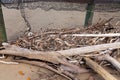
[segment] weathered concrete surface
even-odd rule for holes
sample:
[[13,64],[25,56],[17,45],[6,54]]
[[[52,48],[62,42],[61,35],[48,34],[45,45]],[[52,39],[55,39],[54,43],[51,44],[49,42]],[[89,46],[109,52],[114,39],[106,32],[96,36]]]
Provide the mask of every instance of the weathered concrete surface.
[[[82,27],[84,24],[85,15],[85,11],[75,11],[71,10],[70,11],[66,10],[68,11],[63,10],[65,11],[59,10],[61,11],[52,10],[46,11],[39,8],[31,10],[29,9],[25,9],[25,13],[27,18],[29,22],[32,27],[32,31],[37,32],[38,32],[42,29],[43,30],[47,28],[59,28],[57,29],[63,28],[78,27]],[[21,16],[21,14],[19,10],[13,9],[8,9],[5,7],[3,7],[3,11],[5,23],[6,28],[8,37],[8,40],[13,40],[15,39],[22,34],[23,34],[26,29],[26,26],[24,20]],[[100,18],[105,19],[103,18],[108,18],[115,17],[115,22],[119,21],[120,19],[120,12],[95,12],[94,19],[93,23],[94,22],[95,24],[98,20]]]
[[[32,27],[32,31],[40,31],[42,27],[43,29],[50,28],[56,28],[71,27],[75,27],[83,25],[84,21],[84,18],[85,12],[82,12],[82,13],[78,11],[54,11],[56,10],[45,11],[40,9],[32,10],[28,10],[27,8],[26,12],[27,18],[30,23]],[[8,9],[4,7],[3,8],[4,18],[7,32],[8,38],[8,40],[14,39],[19,36],[16,35],[19,35],[25,31],[26,30],[26,26],[24,21],[23,18],[22,18],[19,10],[9,9]]]

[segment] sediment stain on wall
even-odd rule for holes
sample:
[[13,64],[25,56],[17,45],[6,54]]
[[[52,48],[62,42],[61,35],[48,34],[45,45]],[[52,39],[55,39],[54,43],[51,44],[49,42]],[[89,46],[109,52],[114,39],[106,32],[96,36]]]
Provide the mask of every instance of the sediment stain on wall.
[[[26,17],[29,22],[31,26],[32,31],[37,32],[44,30],[48,28],[54,28],[59,29],[64,28],[81,27],[83,26],[85,17],[86,9],[86,4],[82,4],[73,2],[74,3],[68,2],[51,2],[51,0],[47,2],[43,1],[31,3],[28,3],[22,4],[24,9],[25,9],[25,13]],[[23,18],[21,17],[21,13],[19,9],[19,5],[15,3],[16,4],[8,5],[3,6],[3,10],[5,22],[6,30],[7,30],[8,40],[12,40],[16,38],[24,33],[26,29],[26,25]],[[120,7],[119,3],[115,4],[105,4],[101,3],[103,4],[96,4],[95,10],[94,23],[100,18],[108,18],[115,17],[117,20],[120,19]],[[73,0],[75,1],[77,0]]]

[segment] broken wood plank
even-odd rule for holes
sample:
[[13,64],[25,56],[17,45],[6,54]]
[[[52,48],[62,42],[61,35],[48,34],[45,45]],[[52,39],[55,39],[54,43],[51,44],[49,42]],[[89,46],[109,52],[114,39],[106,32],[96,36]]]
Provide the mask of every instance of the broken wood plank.
[[99,65],[95,62],[88,58],[84,58],[86,62],[87,65],[100,75],[106,80],[118,80],[116,78],[109,73]]

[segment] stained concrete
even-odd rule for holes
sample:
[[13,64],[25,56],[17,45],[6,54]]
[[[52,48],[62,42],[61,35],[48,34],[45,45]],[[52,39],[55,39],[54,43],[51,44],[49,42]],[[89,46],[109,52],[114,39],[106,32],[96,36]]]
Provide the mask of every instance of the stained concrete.
[[[85,10],[68,10],[70,9],[69,6],[71,5],[69,5],[67,10],[62,9],[62,8],[58,10],[52,9],[48,10],[42,9],[44,8],[39,8],[33,9],[25,8],[25,14],[27,19],[31,26],[32,30],[32,31],[37,32],[42,31],[40,30],[45,30],[47,28],[55,28],[59,29],[64,28],[79,27],[83,27],[85,18],[85,14],[86,14]],[[26,25],[23,18],[21,16],[20,10],[13,9],[9,9],[5,7],[1,7],[3,8],[3,12],[5,23],[8,39],[9,41],[13,40],[17,38],[24,33],[26,29]],[[105,19],[113,17],[115,17],[114,23],[115,22],[120,21],[120,11],[112,12],[107,12],[103,10],[102,12],[98,12],[96,11],[94,15],[94,17],[93,24],[97,22],[99,18]],[[85,6],[80,7],[83,9],[85,9]],[[45,5],[44,7],[46,7]],[[58,7],[60,7],[59,5]],[[77,9],[77,7],[75,8]],[[119,10],[119,7],[118,8]]]

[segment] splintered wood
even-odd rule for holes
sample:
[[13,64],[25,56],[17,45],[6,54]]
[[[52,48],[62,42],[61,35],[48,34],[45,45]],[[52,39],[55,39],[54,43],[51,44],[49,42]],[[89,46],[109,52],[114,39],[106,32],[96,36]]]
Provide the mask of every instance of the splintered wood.
[[[91,71],[90,69],[87,69],[87,67],[91,68],[94,71],[99,74],[103,78],[106,80],[117,80],[117,78],[115,77],[102,67],[103,66],[106,64],[100,64],[103,62],[107,62],[105,63],[110,65],[105,67],[109,68],[110,67],[111,68],[119,72],[120,72],[120,62],[116,60],[118,59],[120,55],[119,52],[120,45],[120,41],[119,36],[120,38],[120,32],[119,34],[120,29],[117,28],[113,26],[110,22],[113,18],[112,18],[108,20],[98,20],[100,21],[96,24],[87,28],[81,28],[63,29],[59,30],[55,29],[49,29],[43,32],[39,33],[37,33],[29,32],[24,35],[15,41],[12,42],[8,44],[9,43],[3,43],[3,47],[0,48],[0,54],[4,54],[10,56],[14,56],[14,57],[11,61],[19,62],[33,65],[45,68],[69,80],[80,80],[73,74],[80,74]],[[83,66],[84,64],[84,68]]]

